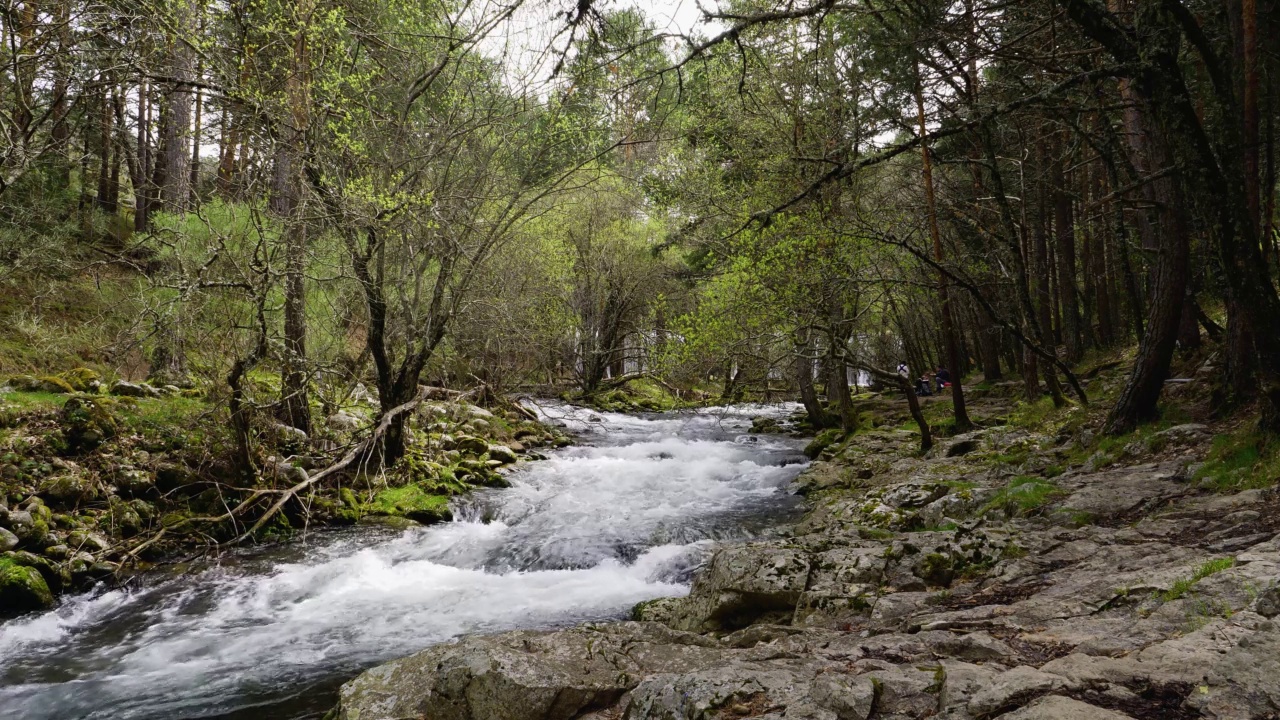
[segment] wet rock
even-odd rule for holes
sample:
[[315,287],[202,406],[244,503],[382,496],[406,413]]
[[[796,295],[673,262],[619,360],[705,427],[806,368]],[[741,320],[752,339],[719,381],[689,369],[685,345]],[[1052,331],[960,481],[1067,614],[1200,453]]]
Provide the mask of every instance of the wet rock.
[[15,534],[8,530],[0,527],[0,552],[6,552],[15,548],[19,545],[20,540]]
[[53,606],[53,596],[43,576],[34,568],[17,564],[10,559],[0,558],[0,615],[17,614],[49,608]]
[[112,384],[110,388],[109,393],[114,396],[141,398],[157,398],[161,396],[160,391],[156,388],[146,384],[135,383],[119,380]]

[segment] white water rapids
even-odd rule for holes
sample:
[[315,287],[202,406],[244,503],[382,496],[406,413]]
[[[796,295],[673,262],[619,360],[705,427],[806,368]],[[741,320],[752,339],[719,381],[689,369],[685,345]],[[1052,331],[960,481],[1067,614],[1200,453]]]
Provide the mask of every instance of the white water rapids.
[[512,489],[486,491],[455,507],[455,522],[401,532],[362,527],[311,535],[306,541],[263,552],[222,558],[217,565],[148,577],[131,589],[92,593],[64,600],[56,610],[0,624],[0,717],[28,720],[318,717],[332,703],[335,686],[365,668],[465,633],[555,627],[583,621],[623,617],[637,601],[686,593],[691,570],[704,558],[711,539],[748,537],[765,529],[796,505],[785,490],[803,464],[799,440],[743,436],[751,415],[786,413],[791,407],[724,408],[648,417],[587,413],[555,405],[545,412],[583,436],[583,444],[559,451],[512,474]]

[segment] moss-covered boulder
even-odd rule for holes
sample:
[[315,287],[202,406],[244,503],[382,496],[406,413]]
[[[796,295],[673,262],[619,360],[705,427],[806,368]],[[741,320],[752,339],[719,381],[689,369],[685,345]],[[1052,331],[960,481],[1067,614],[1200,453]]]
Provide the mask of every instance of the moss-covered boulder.
[[16,375],[10,377],[7,382],[8,386],[19,392],[38,392],[40,387],[40,383],[38,379],[29,375]]
[[72,506],[98,499],[102,493],[99,483],[82,473],[71,472],[46,479],[41,485],[40,490],[41,495],[58,504]]
[[34,568],[18,564],[9,558],[0,558],[0,614],[15,614],[46,609],[53,606],[53,596],[43,576]]
[[63,407],[60,418],[63,433],[70,451],[80,453],[91,452],[116,435],[121,426],[121,421],[117,413],[119,408],[118,402],[108,398],[96,398],[77,396],[67,400]]
[[98,372],[84,367],[78,367],[60,374],[59,378],[75,391],[80,392],[96,392],[101,389],[102,379]]
[[811,459],[815,459],[821,455],[826,449],[840,442],[844,436],[844,432],[838,428],[829,428],[819,433],[804,449],[804,454]]
[[485,454],[489,449],[489,444],[484,440],[480,438],[468,435],[463,435],[456,438],[455,444],[455,448],[464,453],[479,456]]
[[504,464],[508,464],[517,463],[518,457],[513,449],[503,445],[490,445],[487,450],[490,458]]
[[448,496],[429,492],[420,485],[412,484],[401,487],[388,488],[381,491],[368,503],[363,507],[364,513],[372,515],[404,517],[423,524],[430,524],[452,520]]
[[132,537],[137,535],[143,530],[145,523],[143,518],[135,506],[122,500],[118,497],[112,496],[108,512],[101,520],[108,525],[105,529],[123,537]]

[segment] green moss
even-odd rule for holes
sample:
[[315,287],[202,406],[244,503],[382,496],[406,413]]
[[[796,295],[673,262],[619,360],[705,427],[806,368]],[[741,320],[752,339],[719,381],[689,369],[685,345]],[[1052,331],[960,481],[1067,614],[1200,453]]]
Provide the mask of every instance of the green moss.
[[449,496],[430,493],[417,484],[393,488],[388,488],[379,492],[372,501],[363,507],[364,512],[370,514],[405,517],[426,524],[450,520],[452,516],[449,510]]
[[1159,596],[1162,601],[1169,602],[1182,598],[1190,592],[1194,585],[1206,578],[1224,570],[1235,566],[1235,558],[1220,558],[1208,561],[1197,567],[1191,576],[1179,579],[1172,584],[1170,588]]
[[124,406],[118,399],[106,397],[96,398],[82,396],[69,398],[63,406],[60,421],[68,448],[74,452],[88,452],[94,450],[118,433],[121,425],[118,410]]
[[46,581],[36,568],[22,565],[7,557],[0,557],[0,613],[9,612],[24,612],[43,609],[53,605],[53,597]]
[[1062,495],[1063,491],[1050,481],[1040,477],[1020,476],[1014,478],[981,509],[980,514],[995,510],[1001,510],[1010,516],[1029,513],[1046,505],[1053,499]]
[[829,428],[819,433],[804,449],[804,454],[811,459],[816,459],[823,451],[839,442],[844,436],[844,431],[839,428]]
[[1204,464],[1194,475],[1194,479],[1200,487],[1220,492],[1235,492],[1240,490],[1273,487],[1280,478],[1280,444],[1268,442],[1254,430],[1219,436],[1215,438]]
[[78,367],[60,374],[59,377],[69,386],[79,392],[86,392],[92,389],[95,385],[101,381],[101,375],[90,368]]

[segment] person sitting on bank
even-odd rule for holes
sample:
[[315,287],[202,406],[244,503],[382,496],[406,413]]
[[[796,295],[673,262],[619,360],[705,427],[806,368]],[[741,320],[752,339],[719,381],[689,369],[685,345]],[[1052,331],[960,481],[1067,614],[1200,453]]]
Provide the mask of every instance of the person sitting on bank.
[[928,396],[932,395],[931,384],[927,373],[917,381],[916,388],[916,392],[918,396]]
[[951,381],[949,371],[944,367],[940,367],[935,374],[935,378],[938,392],[942,392],[945,387],[949,386]]

